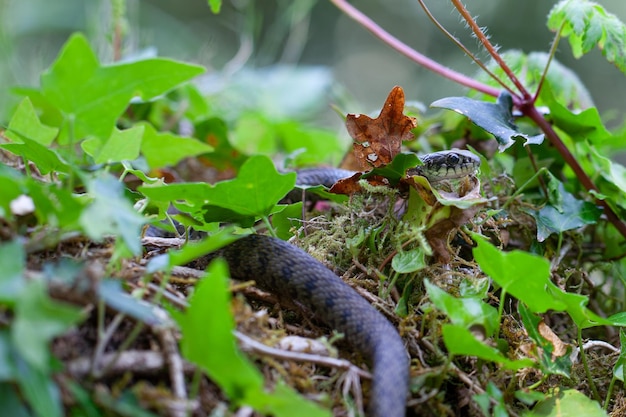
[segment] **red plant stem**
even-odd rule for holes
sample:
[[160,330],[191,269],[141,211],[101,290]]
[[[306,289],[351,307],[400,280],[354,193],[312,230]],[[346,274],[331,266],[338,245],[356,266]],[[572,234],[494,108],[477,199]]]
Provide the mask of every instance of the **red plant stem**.
[[479,41],[507,75],[514,84],[525,99],[530,99],[531,95],[530,94],[508,66],[496,49],[485,35],[482,29],[477,24],[474,18],[469,13],[463,4],[458,0],[450,0],[462,17],[470,27],[475,35],[476,35]]
[[420,53],[399,40],[383,29],[368,17],[348,3],[346,0],[329,0],[346,14],[388,45],[418,64],[432,71],[461,85],[474,89],[490,96],[497,97],[499,93],[498,89],[477,81],[456,71],[444,66]]
[[[578,179],[587,191],[599,191],[597,187],[586,173],[570,151],[558,136],[550,124],[537,110],[532,103],[520,110],[527,116],[533,120],[544,133],[563,158],[566,163],[571,167]],[[605,200],[596,199],[596,203],[603,207],[607,219],[612,223],[622,236],[626,238],[626,223],[623,222],[608,204]]]

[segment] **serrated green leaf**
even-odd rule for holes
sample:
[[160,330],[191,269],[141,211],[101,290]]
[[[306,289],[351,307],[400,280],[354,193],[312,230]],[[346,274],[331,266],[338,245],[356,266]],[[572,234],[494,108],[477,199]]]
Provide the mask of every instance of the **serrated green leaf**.
[[67,145],[70,133],[76,141],[90,135],[104,140],[110,136],[116,121],[135,95],[146,101],[160,95],[203,72],[202,67],[159,58],[143,60],[131,63],[125,63],[106,66],[101,66],[83,34],[73,34],[65,44],[54,63],[41,76],[42,93],[45,99],[60,109],[64,116],[59,142]]
[[626,26],[614,14],[607,12],[600,4],[587,0],[562,0],[553,7],[548,16],[548,28],[555,31],[560,31],[562,36],[568,37],[574,56],[578,58],[587,53],[594,47],[598,46],[607,60],[617,66],[622,72],[626,74]]
[[179,136],[168,132],[160,133],[156,131],[152,125],[145,123],[138,125],[144,127],[145,131],[141,145],[141,151],[145,157],[148,164],[151,168],[158,168],[175,165],[183,159],[186,158],[213,151],[213,147],[194,138]]
[[538,402],[532,411],[534,417],[575,417],[579,416],[592,417],[608,417],[607,413],[602,409],[599,403],[591,399],[582,393],[576,390],[564,390],[556,388],[547,399]]
[[430,107],[445,108],[457,112],[467,117],[475,124],[493,135],[498,142],[500,151],[504,151],[514,143],[516,138],[524,139],[526,143],[537,144],[541,143],[545,139],[543,135],[530,136],[518,130],[513,122],[512,109],[512,98],[508,93],[504,92],[500,94],[496,103],[485,102],[471,99],[466,97],[449,97],[438,100],[432,103]]
[[7,138],[15,142],[22,142],[21,138],[24,137],[34,141],[42,145],[46,146],[50,145],[58,133],[58,129],[47,126],[41,123],[29,98],[25,97],[20,103],[13,114],[7,130],[3,133]]
[[296,173],[281,174],[277,172],[271,160],[265,156],[253,156],[243,164],[238,175],[235,179],[216,183],[213,188],[207,190],[206,197],[212,204],[232,210],[243,215],[265,217],[269,215],[278,201],[282,198],[294,187],[296,179]]
[[20,348],[20,353],[32,367],[45,373],[49,372],[50,353],[48,344],[55,337],[61,334],[82,319],[82,314],[79,308],[53,300],[48,295],[44,281],[39,280],[29,282],[20,294],[15,306],[15,317],[11,331],[12,343]]
[[125,130],[121,130],[114,128],[110,136],[105,142],[95,137],[87,139],[81,143],[82,149],[88,154],[93,157],[96,164],[119,162],[127,160],[132,161],[138,157],[144,134],[144,126],[139,124]]
[[592,203],[579,200],[565,190],[563,185],[560,181],[558,184],[558,194],[562,200],[560,205],[560,209],[551,205],[547,205],[538,211],[534,211],[528,212],[536,219],[537,229],[537,241],[542,242],[554,233],[558,234],[587,225],[596,223],[602,213],[602,209]]
[[468,329],[461,325],[449,324],[445,324],[442,328],[443,339],[449,354],[454,355],[475,356],[482,359],[502,364],[502,366],[508,369],[515,370],[533,366],[534,362],[529,359],[511,360],[504,356],[495,348],[478,341],[472,333]]

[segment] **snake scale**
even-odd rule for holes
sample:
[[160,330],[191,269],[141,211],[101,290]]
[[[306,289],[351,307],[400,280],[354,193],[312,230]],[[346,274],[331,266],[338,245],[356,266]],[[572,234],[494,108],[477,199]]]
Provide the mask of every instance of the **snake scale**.
[[[368,414],[372,417],[404,417],[406,410],[406,402],[409,391],[409,358],[402,339],[393,325],[380,313],[328,268],[302,250],[277,238],[260,235],[248,235],[211,254],[206,261],[220,256],[227,261],[232,278],[243,280],[254,279],[258,286],[286,299],[296,300],[310,310],[320,320],[332,328],[344,334],[347,341],[371,363],[373,379]],[[458,178],[473,173],[480,164],[479,158],[467,151],[454,150],[429,154],[419,157],[424,164],[416,168],[417,174],[422,175],[434,182],[449,178]],[[314,169],[298,173],[298,184],[321,184],[330,185],[338,179],[352,175],[351,171]]]

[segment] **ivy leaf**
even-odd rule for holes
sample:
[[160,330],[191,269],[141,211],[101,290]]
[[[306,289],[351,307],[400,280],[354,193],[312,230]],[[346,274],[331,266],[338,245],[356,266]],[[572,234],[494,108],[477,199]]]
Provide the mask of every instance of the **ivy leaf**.
[[498,318],[498,310],[476,297],[472,297],[456,298],[428,281],[424,281],[427,292],[430,299],[437,308],[445,313],[449,317],[453,324],[469,328],[473,325],[478,324],[484,327],[485,332],[488,336],[492,336],[497,326]]
[[551,83],[546,80],[540,92],[540,97],[543,103],[547,105],[550,111],[548,117],[554,125],[568,134],[575,140],[580,141],[584,141],[589,140],[596,144],[605,142],[611,140],[612,136],[610,132],[606,129],[598,112],[597,108],[593,107],[577,112],[573,112],[558,101],[556,94],[560,94],[553,87]]
[[31,161],[36,164],[41,173],[45,175],[53,171],[57,172],[68,173],[71,171],[70,165],[58,155],[56,151],[48,148],[40,143],[36,141],[20,135],[20,143],[11,143],[1,144],[0,147],[5,149],[14,154],[21,156],[26,160]]
[[58,129],[42,124],[38,118],[30,98],[26,97],[20,103],[16,109],[9,123],[8,128],[4,134],[6,138],[18,143],[22,142],[21,138],[25,137],[45,146],[50,145],[58,133]]
[[59,142],[63,144],[69,143],[70,129],[74,138],[81,138],[91,135],[101,139],[107,139],[111,134],[115,123],[134,96],[138,96],[143,100],[149,100],[164,93],[203,72],[204,68],[167,59],[155,58],[129,63],[101,66],[95,54],[82,34],[73,34],[64,46],[56,60],[41,76],[42,95],[49,103],[57,107],[64,114]]
[[214,187],[206,191],[206,197],[211,204],[232,210],[240,214],[258,217],[265,217],[269,215],[278,201],[286,195],[295,185],[296,173],[281,174],[277,172],[272,162],[267,156],[252,156],[242,166],[236,179],[216,183]]
[[139,215],[124,196],[124,186],[109,175],[95,179],[87,184],[90,193],[93,197],[93,202],[81,213],[80,222],[86,234],[93,239],[100,240],[106,236],[115,235],[120,236],[128,248],[135,254],[141,253],[140,234],[141,228],[145,222],[145,218]]
[[13,344],[20,347],[20,353],[29,364],[41,371],[47,372],[50,364],[50,352],[47,344],[55,337],[63,333],[83,317],[79,308],[55,301],[48,296],[45,283],[39,280],[29,282],[20,295],[15,305],[15,320],[11,330],[11,336]]
[[451,324],[445,324],[442,328],[443,339],[450,355],[458,355],[475,356],[482,359],[502,364],[502,366],[508,369],[515,370],[533,366],[534,362],[529,359],[510,360],[497,349],[481,342],[463,325]]
[[502,92],[495,103],[480,101],[464,97],[449,97],[438,100],[432,103],[430,107],[445,108],[451,110],[466,116],[475,124],[494,136],[498,142],[500,151],[503,151],[512,145],[516,138],[526,139],[526,143],[535,144],[540,144],[544,138],[543,134],[534,136],[530,136],[518,130],[513,121],[512,110],[512,97],[506,92]]
[[145,129],[141,146],[141,150],[148,164],[152,168],[159,168],[174,165],[185,158],[213,151],[213,147],[194,138],[182,137],[168,132],[162,133],[157,132],[151,124],[144,123],[139,125]]
[[138,157],[144,131],[143,125],[136,125],[128,129],[122,130],[114,128],[112,133],[108,139],[103,143],[100,139],[93,137],[86,140],[81,143],[81,147],[85,152],[93,157],[96,164],[119,162],[126,160],[131,161]]
[[532,415],[536,416],[549,417],[577,416],[594,417],[608,417],[608,414],[603,410],[598,402],[591,399],[584,394],[576,390],[572,389],[564,390],[555,388],[549,397],[542,401],[538,402],[532,410]]
[[597,45],[601,50],[606,59],[617,66],[626,75],[626,26],[614,14],[607,12],[600,4],[587,0],[562,0],[553,7],[548,16],[548,28],[556,32],[560,31],[562,37],[568,37],[573,55],[578,58],[587,53]]
[[579,200],[565,190],[563,185],[560,181],[558,184],[558,194],[561,200],[558,208],[552,205],[547,205],[538,211],[530,211],[529,213],[535,218],[537,226],[537,238],[539,242],[542,242],[554,233],[560,234],[565,231],[575,229],[590,224],[595,224],[602,213],[602,209],[592,203]]
[[21,244],[16,241],[11,241],[0,245],[0,263],[3,267],[2,274],[0,274],[0,301],[11,305],[16,301],[19,295],[24,289],[26,282],[23,276],[23,272],[26,264],[24,250]]

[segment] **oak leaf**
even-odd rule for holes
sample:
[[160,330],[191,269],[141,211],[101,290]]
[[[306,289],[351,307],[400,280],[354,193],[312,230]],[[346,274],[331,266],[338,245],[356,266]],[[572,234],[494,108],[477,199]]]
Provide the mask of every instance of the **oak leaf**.
[[380,167],[390,163],[401,150],[402,142],[414,139],[412,129],[417,126],[415,118],[404,115],[405,94],[401,87],[395,86],[389,94],[378,117],[374,119],[362,114],[348,114],[346,118],[346,126],[349,134],[354,139],[353,152],[361,168],[374,167]]

